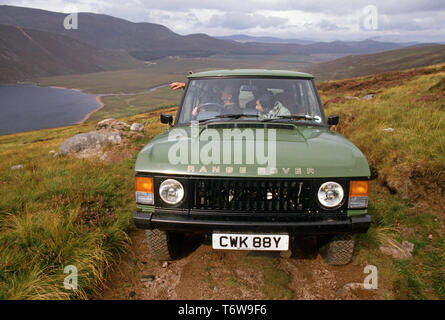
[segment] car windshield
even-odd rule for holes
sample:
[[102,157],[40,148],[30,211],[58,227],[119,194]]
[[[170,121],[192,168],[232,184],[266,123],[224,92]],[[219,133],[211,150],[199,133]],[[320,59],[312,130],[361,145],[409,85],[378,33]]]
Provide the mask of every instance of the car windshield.
[[311,79],[245,78],[230,78],[216,79],[199,79],[191,80],[187,88],[177,123],[186,124],[194,120],[202,122],[213,119],[224,121],[230,121],[234,119],[253,119],[261,121],[304,121],[314,123],[322,123],[324,115],[318,101],[315,85]]

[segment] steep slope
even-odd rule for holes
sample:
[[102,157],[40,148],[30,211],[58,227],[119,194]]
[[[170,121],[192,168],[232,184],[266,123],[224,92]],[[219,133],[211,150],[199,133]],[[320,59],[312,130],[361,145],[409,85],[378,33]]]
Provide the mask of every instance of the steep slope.
[[430,46],[418,46],[394,50],[373,54],[359,55],[343,57],[335,60],[309,66],[307,70],[316,75],[318,79],[323,80],[338,79],[342,79],[373,74],[377,73],[421,67],[445,62],[445,45],[432,45]]
[[124,68],[136,67],[143,64],[123,52],[99,49],[62,35],[29,29],[24,29],[20,27],[0,25],[0,83],[5,83],[37,77],[44,76],[94,72]]

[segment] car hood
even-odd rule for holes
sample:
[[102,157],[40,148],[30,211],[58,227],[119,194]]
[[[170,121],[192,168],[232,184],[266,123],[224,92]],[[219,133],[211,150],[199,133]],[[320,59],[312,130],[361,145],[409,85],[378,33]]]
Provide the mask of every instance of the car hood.
[[306,178],[315,177],[370,177],[370,172],[368,163],[361,151],[345,138],[337,133],[331,131],[327,128],[318,126],[270,125],[257,124],[256,127],[249,124],[242,126],[238,124],[231,127],[226,124],[220,126],[216,125],[196,128],[184,127],[172,128],[160,134],[144,147],[138,156],[135,168],[136,172],[183,175],[217,176],[240,177],[302,177]]

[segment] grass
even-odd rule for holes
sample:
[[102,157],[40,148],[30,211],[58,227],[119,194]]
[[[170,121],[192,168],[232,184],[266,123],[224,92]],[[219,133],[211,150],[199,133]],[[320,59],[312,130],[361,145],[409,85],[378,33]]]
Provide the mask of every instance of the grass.
[[[347,81],[345,86],[338,86],[338,81],[320,85],[324,89],[321,93],[324,101],[334,101],[327,106],[327,114],[340,114],[340,124],[337,129],[363,151],[369,162],[376,179],[372,186],[369,211],[373,219],[373,224],[368,233],[359,237],[360,261],[373,262],[382,274],[385,285],[391,288],[390,297],[398,299],[444,299],[445,249],[443,232],[444,226],[443,206],[445,162],[445,98],[437,88],[441,88],[445,74],[442,64],[429,68],[430,74],[420,73],[400,82],[388,82],[380,87],[368,87],[375,77],[362,78],[354,81],[362,83],[361,89],[348,90]],[[393,241],[407,240],[415,244],[413,258],[408,260],[396,260],[383,255],[379,250],[379,245]],[[344,96],[349,95],[361,97],[373,91],[377,96],[372,100],[343,100]],[[394,132],[385,132],[385,128],[393,128]]]
[[116,118],[149,112],[159,109],[173,106],[177,106],[183,92],[183,90],[173,91],[167,86],[146,94],[127,96],[129,95],[109,96],[101,97],[104,107],[98,111],[92,114],[88,121],[96,121],[108,118]]
[[256,68],[285,69],[295,70],[297,71],[311,63],[325,61],[331,59],[333,55],[291,56],[260,56],[241,56],[237,55],[231,56],[223,56],[218,55],[205,58],[165,58],[154,61],[155,64],[149,64],[145,67],[127,70],[101,72],[85,74],[49,77],[37,79],[41,86],[59,86],[69,88],[76,88],[88,93],[100,94],[137,93],[142,92],[162,84],[166,84],[175,81],[185,81],[189,71],[196,72],[215,69]]
[[[0,281],[0,299],[84,299],[90,297],[101,288],[107,270],[116,258],[127,248],[129,241],[126,231],[132,222],[131,215],[134,206],[133,191],[134,164],[136,151],[132,159],[115,163],[108,163],[97,160],[84,160],[62,157],[53,157],[48,151],[58,149],[63,140],[77,133],[92,130],[93,124],[36,131],[4,136],[0,136],[0,173]],[[131,121],[145,122],[148,133],[145,139],[134,140],[129,144],[138,149],[162,129],[154,119],[147,119],[147,115],[132,117]],[[70,265],[76,266],[78,273],[78,290],[66,290],[63,285],[65,277],[64,268]],[[20,170],[12,170],[11,166],[21,163],[25,167]]]
[[[372,227],[367,233],[358,236],[359,255],[356,259],[360,262],[373,264],[377,266],[379,274],[379,285],[390,290],[390,298],[397,299],[441,299],[445,298],[444,283],[444,255],[445,245],[443,236],[440,232],[439,222],[435,215],[427,210],[412,205],[411,201],[400,196],[391,194],[376,182],[373,182],[369,211],[373,219]],[[379,249],[379,245],[386,245],[392,242],[401,243],[402,240],[407,240],[415,245],[412,259],[404,260],[397,260],[382,254]],[[428,238],[429,234],[433,235],[433,239]]]
[[[126,231],[131,224],[131,212],[134,206],[133,191],[133,168],[137,151],[132,159],[114,163],[106,163],[95,160],[81,160],[62,157],[53,158],[50,150],[56,150],[65,139],[75,134],[92,130],[94,126],[93,122],[80,125],[0,136],[0,299],[81,299],[91,297],[102,285],[109,267],[129,245]],[[445,74],[441,66],[432,67],[429,74],[420,73],[407,77],[402,81],[369,87],[372,77],[354,80],[364,85],[358,89],[346,89],[333,82],[320,87],[323,101],[336,100],[327,106],[327,114],[340,114],[340,124],[337,129],[359,147],[367,157],[377,179],[372,184],[369,211],[374,220],[369,233],[359,236],[357,263],[373,263],[379,270],[379,284],[385,288],[385,296],[390,299],[444,299],[445,251],[443,205],[443,194],[445,163],[445,108],[442,85]],[[247,256],[245,263],[260,267],[264,278],[262,292],[270,299],[293,299],[293,293],[288,287],[289,275],[279,268],[277,257]],[[163,94],[169,94],[161,89],[151,96],[121,97],[109,101],[109,109],[104,108],[101,117],[145,111],[145,100],[155,108],[163,105]],[[159,111],[129,117],[123,120],[142,122],[146,125],[146,138],[131,141],[129,147],[138,151],[149,140],[166,127],[159,125]],[[398,241],[407,240],[416,244],[412,259],[401,261],[383,255],[378,247],[389,239]],[[75,265],[79,273],[79,291],[64,290],[63,282],[67,274],[62,272],[67,265]],[[377,96],[372,100],[343,100],[346,95],[362,96],[373,91]],[[244,284],[232,275],[226,279],[226,285],[236,291]],[[23,163],[24,169],[12,171],[11,166]],[[205,271],[208,275],[213,271],[211,263]],[[395,129],[392,133],[382,130],[390,127]],[[119,110],[121,105],[127,105],[126,110]]]
[[342,79],[362,76],[384,72],[416,68],[445,62],[445,45],[430,45],[432,46],[412,47],[404,48],[377,53],[371,54],[355,55],[349,56],[335,60],[309,66],[308,70],[316,75],[318,79],[328,80],[331,79]]

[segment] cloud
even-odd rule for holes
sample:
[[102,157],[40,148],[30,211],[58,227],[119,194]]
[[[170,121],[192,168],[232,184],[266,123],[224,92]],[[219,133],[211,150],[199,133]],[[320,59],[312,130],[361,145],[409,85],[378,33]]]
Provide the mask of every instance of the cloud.
[[253,28],[257,27],[264,28],[278,27],[288,22],[288,19],[277,17],[269,16],[269,17],[259,14],[248,14],[236,12],[227,12],[223,14],[213,14],[206,24],[207,27],[212,28],[218,27],[231,29],[238,30],[244,30]]
[[[394,37],[402,41],[445,41],[445,2],[441,0],[407,0],[399,1],[377,0],[247,0],[236,0],[170,0],[166,1],[152,0],[0,0],[0,4],[5,4],[38,8],[61,12],[69,4],[75,5],[81,11],[107,14],[135,22],[149,22],[162,24],[180,34],[205,33],[216,36],[234,34],[241,32],[259,36],[272,36],[326,40],[350,40],[374,37]],[[364,8],[372,4],[378,9],[378,30],[367,30],[364,26]]]

